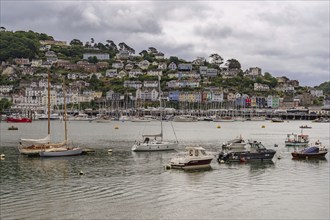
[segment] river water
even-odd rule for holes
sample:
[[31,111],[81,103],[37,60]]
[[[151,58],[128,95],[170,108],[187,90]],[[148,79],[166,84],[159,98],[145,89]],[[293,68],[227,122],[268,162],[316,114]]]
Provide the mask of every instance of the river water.
[[[255,122],[195,122],[191,123],[173,122],[174,134],[170,122],[164,122],[165,139],[173,140],[177,138],[180,143],[177,151],[183,151],[184,147],[190,145],[203,147],[210,152],[219,152],[222,143],[241,135],[245,138],[261,141],[266,147],[275,149],[282,159],[273,158],[272,162],[263,162],[239,164],[218,164],[214,158],[211,164],[212,169],[205,171],[166,170],[164,167],[177,152],[153,152],[135,153],[130,151],[134,141],[139,139],[142,133],[157,133],[161,130],[158,121],[146,123],[120,122],[103,123],[73,122],[68,123],[70,140],[82,147],[95,149],[95,153],[75,157],[51,158],[32,158],[19,155],[16,146],[19,138],[43,138],[47,132],[47,122],[35,121],[30,124],[14,124],[20,129],[14,132],[7,129],[12,124],[0,123],[0,153],[5,153],[5,159],[0,161],[0,219],[329,219],[329,153],[324,160],[292,160],[290,152],[294,149],[283,146],[286,135],[293,132],[300,133],[299,125],[310,125],[313,129],[305,129],[303,134],[309,134],[312,141],[320,140],[325,146],[329,147],[330,125],[305,121],[293,121],[282,123],[273,123],[269,121]],[[53,140],[63,140],[63,122],[55,121],[51,127]],[[108,154],[108,149],[112,149],[112,153]],[[82,171],[84,175],[78,175]]]

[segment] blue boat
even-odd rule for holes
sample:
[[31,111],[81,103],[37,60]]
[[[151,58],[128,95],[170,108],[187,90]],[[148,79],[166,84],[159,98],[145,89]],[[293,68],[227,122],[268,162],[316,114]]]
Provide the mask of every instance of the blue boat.
[[319,143],[317,143],[312,146],[305,148],[300,151],[295,151],[291,153],[294,160],[295,159],[313,159],[324,158],[327,153],[328,153],[328,150]]

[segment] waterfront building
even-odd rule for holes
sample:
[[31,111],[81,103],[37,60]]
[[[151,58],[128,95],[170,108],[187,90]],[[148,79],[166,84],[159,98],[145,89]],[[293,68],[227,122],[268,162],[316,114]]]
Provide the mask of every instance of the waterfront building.
[[180,91],[170,91],[168,95],[169,101],[177,101],[178,103],[179,99]]
[[157,89],[137,89],[136,92],[136,100],[151,101],[158,101],[158,97],[159,93],[158,93]]

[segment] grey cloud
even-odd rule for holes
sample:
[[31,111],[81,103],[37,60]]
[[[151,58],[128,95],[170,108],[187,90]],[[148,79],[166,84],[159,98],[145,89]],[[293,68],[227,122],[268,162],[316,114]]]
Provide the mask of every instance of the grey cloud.
[[167,56],[176,56],[188,60],[195,59],[198,55],[207,57],[212,53],[219,53],[226,60],[232,58],[238,59],[244,68],[259,66],[264,70],[275,74],[292,74],[293,78],[301,78],[302,82],[308,84],[314,84],[318,81],[324,81],[329,79],[329,1],[279,2],[256,2],[202,1],[125,1],[44,1],[1,1],[1,25],[10,30],[31,30],[52,35],[55,39],[69,41],[75,38],[88,42],[92,36],[99,43],[111,38],[115,43],[124,42],[135,49],[137,53],[153,45]]

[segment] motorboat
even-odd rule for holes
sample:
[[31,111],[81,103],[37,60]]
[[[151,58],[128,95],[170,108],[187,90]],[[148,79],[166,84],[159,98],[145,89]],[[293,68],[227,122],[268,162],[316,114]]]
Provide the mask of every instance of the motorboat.
[[94,121],[97,123],[107,123],[111,122],[111,118],[109,116],[105,115],[99,115]]
[[330,119],[328,118],[321,117],[319,118],[318,118],[312,121],[312,122],[323,123],[329,123],[330,121]]
[[68,117],[67,118],[68,121],[92,121],[93,119],[89,117],[89,115],[85,113],[78,113],[77,115]]
[[[59,114],[55,113],[51,114],[50,115],[50,120],[60,120],[61,118]],[[39,120],[48,120],[48,114],[43,114],[39,116],[38,119]]]
[[285,141],[285,146],[290,147],[290,146],[297,147],[304,147],[308,146],[309,140],[309,136],[304,134],[297,134],[293,133],[291,134],[287,134],[287,139]]
[[151,119],[150,119],[143,117],[134,117],[133,119],[132,117],[130,121],[133,122],[151,122]]
[[230,116],[225,116],[223,117],[217,117],[212,120],[215,122],[233,122],[236,120],[234,119]]
[[16,127],[12,125],[13,126],[8,127],[8,130],[18,130],[18,127]]
[[31,123],[32,121],[32,119],[26,117],[22,117],[18,115],[13,115],[15,116],[11,116],[7,117],[6,121],[9,123],[11,122],[12,123]]
[[210,164],[212,160],[214,157],[214,155],[207,154],[204,148],[200,147],[186,147],[185,150],[186,150],[184,154],[179,154],[175,157],[171,159],[169,164],[168,165],[169,168],[178,169],[185,169],[183,170],[189,169],[193,169],[210,168]]
[[271,122],[279,123],[284,122],[284,120],[280,118],[274,117],[276,118],[271,118]]
[[234,121],[242,121],[243,122],[247,120],[246,118],[242,117],[236,117],[235,116]]
[[311,129],[313,127],[306,125],[302,125],[298,128],[305,129]]
[[190,115],[177,115],[179,116],[174,116],[173,121],[176,122],[196,122],[198,121],[197,117]]
[[294,160],[295,159],[313,159],[324,158],[328,151],[320,142],[316,142],[316,143],[310,146],[299,151],[295,151],[291,153]]
[[245,141],[242,137],[241,134],[240,136],[234,139],[230,140],[225,143],[223,143],[222,148],[223,151],[240,151],[244,150],[247,143]]
[[264,121],[267,119],[263,116],[254,116],[256,117],[252,117],[251,116],[250,121]]
[[248,142],[244,147],[245,149],[241,151],[231,151],[227,152],[223,151],[219,153],[218,158],[218,162],[222,163],[223,162],[246,162],[258,160],[261,161],[273,160],[272,159],[277,151],[271,149],[267,149],[261,142],[253,141],[248,141]]

